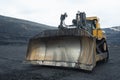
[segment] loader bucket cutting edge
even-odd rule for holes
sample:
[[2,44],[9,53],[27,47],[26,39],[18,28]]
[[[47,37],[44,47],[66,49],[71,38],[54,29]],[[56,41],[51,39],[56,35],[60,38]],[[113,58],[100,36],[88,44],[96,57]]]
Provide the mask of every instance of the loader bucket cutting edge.
[[70,67],[83,69],[88,70],[92,70],[93,68],[96,64],[95,58],[96,50],[95,52],[96,48],[95,50],[96,43],[95,45],[95,39],[90,37],[84,36],[75,36],[71,35],[73,36],[63,36],[55,37],[57,36],[53,37],[54,36],[50,37],[42,37],[42,39],[39,35],[39,38],[35,38],[30,40],[29,43],[28,49],[26,57],[27,61],[28,61],[33,64],[40,65],[44,65],[57,66]]

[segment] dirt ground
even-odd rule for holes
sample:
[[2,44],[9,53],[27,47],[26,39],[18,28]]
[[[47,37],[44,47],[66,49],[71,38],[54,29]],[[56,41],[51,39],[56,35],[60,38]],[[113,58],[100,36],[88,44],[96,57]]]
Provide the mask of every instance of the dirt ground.
[[29,64],[25,64],[25,55],[27,50],[27,46],[25,45],[1,45],[0,48],[0,80],[120,80],[120,46],[112,46],[108,49],[110,49],[110,58],[108,63],[98,63],[94,70],[91,72],[87,72],[82,70],[67,68],[52,67],[40,66],[32,66]]

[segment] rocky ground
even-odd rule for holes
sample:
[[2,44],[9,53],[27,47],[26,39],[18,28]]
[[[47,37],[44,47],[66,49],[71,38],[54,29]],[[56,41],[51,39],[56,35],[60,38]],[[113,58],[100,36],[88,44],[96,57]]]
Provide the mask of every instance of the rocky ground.
[[[54,27],[49,26],[42,24],[33,22],[19,19],[9,17],[1,16],[0,14],[0,80],[120,80],[120,73],[119,75],[120,70],[119,65],[120,67],[120,57],[120,37],[119,38],[120,32],[120,26],[112,27],[113,28],[108,28],[102,29],[106,32],[108,44],[112,46],[109,46],[110,52],[110,58],[108,63],[98,63],[94,70],[92,72],[88,72],[81,70],[69,68],[52,67],[40,66],[31,66],[30,64],[26,64],[25,61],[25,56],[27,49],[27,45],[28,41],[30,38],[44,30],[49,29],[57,29]],[[119,45],[119,46],[113,46],[115,45]]]
[[109,47],[110,51],[110,58],[108,63],[98,63],[94,70],[91,72],[84,71],[82,70],[67,68],[52,67],[40,66],[32,66],[29,64],[27,64],[23,61],[25,61],[25,55],[27,50],[27,46],[25,45],[0,45],[0,80],[120,80],[120,46],[111,46]]

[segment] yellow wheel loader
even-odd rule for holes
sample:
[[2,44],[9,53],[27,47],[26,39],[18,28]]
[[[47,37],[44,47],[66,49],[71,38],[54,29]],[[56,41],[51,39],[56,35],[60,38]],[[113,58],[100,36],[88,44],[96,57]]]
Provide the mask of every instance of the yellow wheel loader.
[[35,65],[43,65],[52,66],[69,67],[92,71],[95,66],[97,61],[102,61],[107,62],[109,57],[109,55],[107,43],[105,33],[100,27],[99,23],[99,19],[96,17],[86,17],[86,14],[83,12],[79,12],[76,14],[76,18],[72,20],[72,25],[66,25],[64,22],[64,21],[67,16],[67,14],[66,13],[61,15],[60,20],[61,20],[60,24],[57,29],[49,30],[45,30],[40,33],[29,40],[28,51],[27,49],[26,60],[27,62],[32,64]]

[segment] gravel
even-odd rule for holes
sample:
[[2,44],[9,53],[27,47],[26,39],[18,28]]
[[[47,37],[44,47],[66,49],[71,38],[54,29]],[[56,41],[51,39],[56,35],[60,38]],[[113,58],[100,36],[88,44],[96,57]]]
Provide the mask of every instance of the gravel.
[[92,72],[89,72],[77,69],[69,68],[52,67],[46,66],[33,66],[29,64],[26,64],[24,63],[25,59],[25,55],[27,50],[27,46],[25,45],[0,45],[0,80],[120,80],[120,73],[119,75],[120,69],[120,46],[111,46],[109,47],[110,53],[110,58],[108,63],[101,63],[100,61]]

